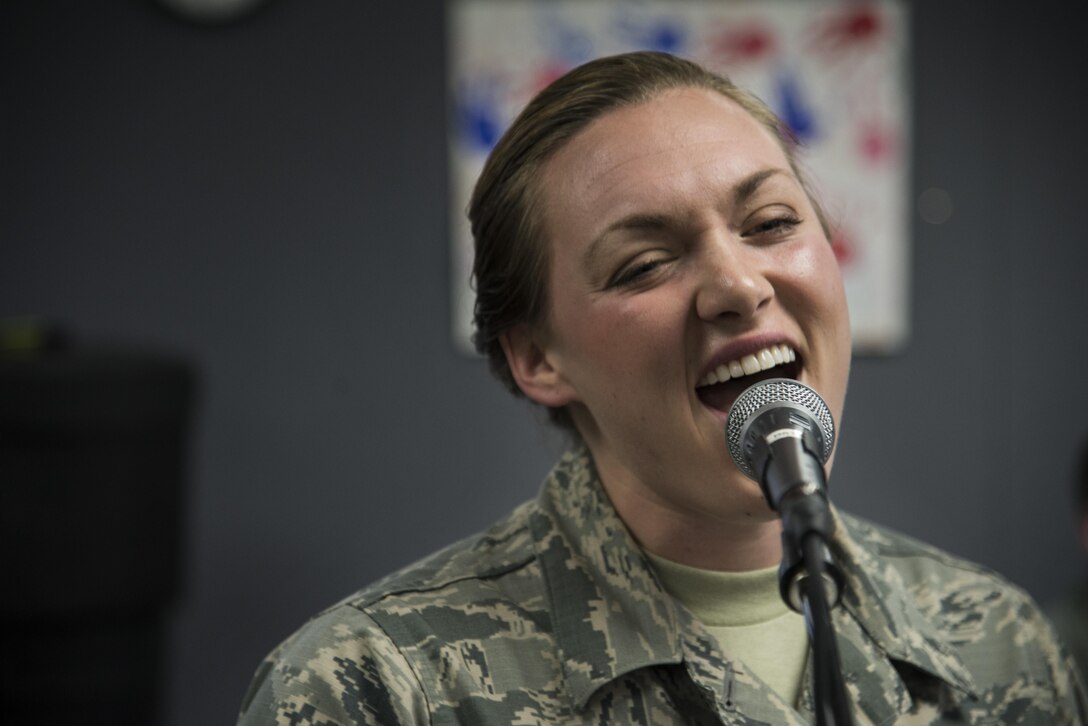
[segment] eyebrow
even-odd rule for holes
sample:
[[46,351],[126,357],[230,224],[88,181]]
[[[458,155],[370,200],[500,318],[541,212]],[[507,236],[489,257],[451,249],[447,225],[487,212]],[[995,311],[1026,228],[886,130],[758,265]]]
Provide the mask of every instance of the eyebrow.
[[[618,220],[607,226],[588,246],[583,256],[583,263],[590,263],[599,253],[599,249],[609,236],[618,231],[654,231],[666,229],[675,224],[673,216],[661,213],[634,213]],[[766,180],[777,175],[790,175],[786,170],[778,168],[768,168],[753,173],[733,186],[732,206],[741,206],[753,197]]]
[[771,177],[780,174],[788,174],[785,170],[777,168],[768,168],[754,173],[743,180],[735,187],[734,200],[734,205],[741,205],[748,201],[759,189],[766,180]]

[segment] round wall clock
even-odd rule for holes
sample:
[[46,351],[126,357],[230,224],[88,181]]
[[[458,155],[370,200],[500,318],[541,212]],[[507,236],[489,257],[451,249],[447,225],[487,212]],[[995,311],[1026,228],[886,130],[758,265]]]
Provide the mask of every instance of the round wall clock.
[[180,17],[201,24],[221,24],[240,20],[268,2],[268,0],[156,0],[158,4]]

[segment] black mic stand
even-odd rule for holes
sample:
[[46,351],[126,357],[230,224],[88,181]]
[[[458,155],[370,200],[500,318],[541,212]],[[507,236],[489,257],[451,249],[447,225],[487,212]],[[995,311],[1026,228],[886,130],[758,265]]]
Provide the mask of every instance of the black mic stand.
[[[780,593],[788,606],[804,615],[813,651],[815,712],[818,726],[852,726],[853,722],[844,684],[830,610],[838,604],[843,587],[843,576],[826,544],[835,526],[827,503],[825,475],[818,459],[806,449],[803,435],[792,434],[768,442],[770,450],[761,482],[768,499],[780,513],[783,525],[782,540],[783,557],[779,573]],[[798,481],[797,472],[805,473]]]

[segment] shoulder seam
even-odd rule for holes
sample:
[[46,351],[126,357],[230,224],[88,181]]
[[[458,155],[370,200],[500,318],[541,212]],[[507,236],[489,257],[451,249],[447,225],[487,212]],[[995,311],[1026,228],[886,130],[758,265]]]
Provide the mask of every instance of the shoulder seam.
[[948,567],[963,571],[970,572],[999,581],[1016,589],[1021,589],[992,568],[954,554],[902,532],[882,525],[878,525],[866,519],[844,513],[843,518],[851,528],[859,527],[874,530],[887,536],[893,536],[914,548],[908,552],[888,548],[876,543],[865,543],[883,558],[892,559],[901,559],[920,558],[936,562]]
[[409,593],[424,593],[439,590],[461,582],[473,580],[490,580],[510,573],[527,566],[536,560],[536,553],[530,553],[522,560],[511,563],[504,566],[482,572],[467,573],[462,575],[432,582],[423,582],[407,583],[403,586],[376,592],[364,597],[349,600],[345,604],[369,615],[367,609],[388,598]]

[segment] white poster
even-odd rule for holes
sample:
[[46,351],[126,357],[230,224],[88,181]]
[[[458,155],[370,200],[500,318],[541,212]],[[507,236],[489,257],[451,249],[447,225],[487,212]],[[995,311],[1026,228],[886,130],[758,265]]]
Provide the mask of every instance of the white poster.
[[469,285],[473,245],[465,212],[473,186],[489,151],[515,116],[537,91],[571,68],[596,57],[640,49],[662,50],[688,58],[727,76],[768,103],[805,144],[801,157],[830,216],[835,251],[843,271],[851,313],[855,350],[868,353],[892,352],[904,344],[908,335],[909,231],[909,159],[910,145],[906,6],[898,1],[810,0],[686,2],[601,0],[454,0],[450,6],[450,117],[452,326],[455,342],[469,351],[474,296]]

